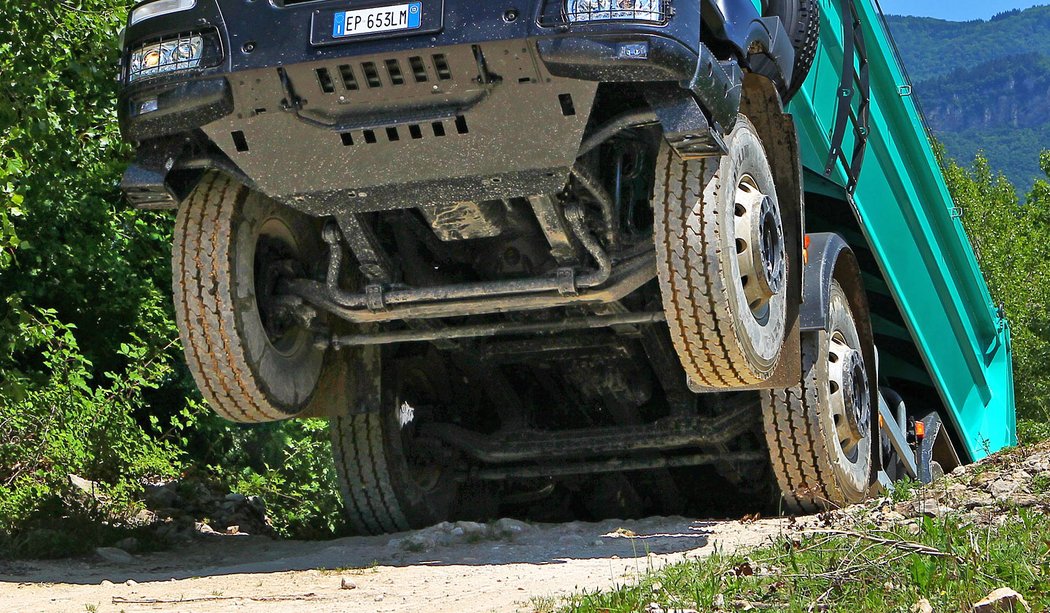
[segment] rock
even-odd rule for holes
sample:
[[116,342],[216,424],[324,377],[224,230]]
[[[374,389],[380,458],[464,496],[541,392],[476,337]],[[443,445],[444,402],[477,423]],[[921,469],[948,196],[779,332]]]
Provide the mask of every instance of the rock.
[[934,613],[932,606],[929,601],[925,598],[923,598],[910,609],[910,613]]
[[1036,506],[1043,502],[1038,497],[1025,493],[1018,493],[1011,496],[1010,502],[1014,505],[1021,508],[1028,508]]
[[124,551],[133,553],[138,551],[140,547],[139,541],[134,537],[129,537],[122,539],[114,544],[115,547]]
[[135,562],[135,558],[126,551],[115,547],[100,547],[95,549],[95,553],[105,561],[115,564],[131,564]]
[[1022,482],[1011,479],[1005,478],[992,481],[988,484],[988,490],[995,499],[1008,499],[1014,493],[1022,489]]
[[345,578],[341,579],[340,589],[347,590],[352,590],[357,588],[357,585],[352,581]]
[[585,539],[582,535],[572,534],[566,534],[559,537],[558,542],[561,547],[577,547],[585,544]]
[[147,486],[145,496],[145,501],[148,507],[152,509],[161,509],[176,508],[181,506],[181,498],[176,490],[176,485],[173,483],[156,486]]
[[904,515],[895,511],[890,511],[883,514],[881,518],[884,522],[891,524],[895,524],[900,522],[906,519]]
[[259,512],[261,516],[264,515],[266,510],[265,503],[259,496],[250,496],[247,501],[249,506]]
[[418,532],[400,540],[398,545],[400,549],[411,552],[422,552],[431,550],[437,545],[437,535],[430,532]]
[[980,507],[993,505],[995,499],[988,493],[978,490],[974,490],[963,497],[960,505],[963,510],[972,510]]
[[230,535],[235,535],[240,534],[240,525],[230,525],[225,530],[225,534]]
[[231,502],[238,505],[243,504],[247,502],[247,497],[241,494],[237,493],[230,493],[225,496],[224,499],[227,502]]
[[454,526],[451,532],[452,534],[462,536],[468,539],[484,537],[487,533],[488,529],[484,524],[468,521],[458,521]]
[[972,613],[1030,613],[1031,609],[1023,597],[1011,588],[1003,587],[993,591],[985,598],[973,605]]
[[717,594],[712,601],[712,607],[715,609],[724,609],[726,605],[725,595],[721,594]]
[[107,580],[102,580],[99,585],[102,587],[113,587],[114,585],[115,584],[111,581]]
[[997,471],[987,470],[986,471],[978,473],[971,478],[971,485],[977,487],[982,487],[986,486],[992,482],[1000,479],[1001,475]]
[[69,474],[68,477],[70,483],[73,487],[87,495],[89,497],[95,499],[101,499],[100,493],[101,489],[98,483],[78,476],[74,474]]
[[895,512],[907,518],[915,517],[917,513],[916,506],[916,501],[910,500],[896,504],[894,508]]
[[926,501],[926,502],[918,505],[918,510],[927,517],[940,518],[945,516],[954,512],[952,508],[939,503],[935,501]]
[[128,579],[125,583],[126,586],[130,587],[134,587],[138,585],[138,582],[134,580],[130,579]]
[[532,526],[522,521],[509,518],[502,518],[496,522],[495,527],[496,532],[503,536],[509,537],[513,536],[534,530]]
[[151,525],[157,521],[157,516],[154,512],[144,509],[139,511],[131,518],[130,523],[131,525],[140,527]]
[[195,531],[200,534],[204,534],[208,535],[212,534],[216,534],[216,532],[209,524],[202,522],[195,522]]

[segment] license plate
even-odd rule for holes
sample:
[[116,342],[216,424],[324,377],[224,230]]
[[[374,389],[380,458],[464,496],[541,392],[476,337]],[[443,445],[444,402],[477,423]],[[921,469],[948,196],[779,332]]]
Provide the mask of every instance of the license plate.
[[403,30],[417,29],[421,27],[422,9],[422,2],[413,2],[405,4],[347,11],[341,11],[334,14],[332,34],[333,38],[342,38]]

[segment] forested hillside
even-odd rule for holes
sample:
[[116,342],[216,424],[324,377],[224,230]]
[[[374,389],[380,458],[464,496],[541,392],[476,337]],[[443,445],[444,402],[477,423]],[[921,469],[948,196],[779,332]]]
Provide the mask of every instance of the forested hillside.
[[1009,11],[986,21],[955,22],[926,18],[890,16],[889,23],[915,85],[915,90],[937,138],[943,142],[950,156],[963,161],[971,161],[978,151],[983,151],[994,168],[1003,172],[1023,192],[1042,174],[1037,161],[1041,150],[1050,145],[1050,5],[1021,11]]

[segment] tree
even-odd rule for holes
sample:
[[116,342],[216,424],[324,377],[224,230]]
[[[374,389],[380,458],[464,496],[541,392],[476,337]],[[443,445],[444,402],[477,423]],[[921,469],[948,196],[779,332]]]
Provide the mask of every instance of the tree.
[[[1013,186],[1001,175],[995,175],[985,157],[978,155],[970,171],[948,160],[944,166],[945,177],[957,205],[964,211],[963,221],[994,299],[1003,306],[1012,330],[1018,414],[1021,418],[1043,422],[1050,421],[1050,184],[1045,180],[1038,181],[1024,202],[1019,202]],[[1050,177],[1050,151],[1041,157],[1043,171]]]

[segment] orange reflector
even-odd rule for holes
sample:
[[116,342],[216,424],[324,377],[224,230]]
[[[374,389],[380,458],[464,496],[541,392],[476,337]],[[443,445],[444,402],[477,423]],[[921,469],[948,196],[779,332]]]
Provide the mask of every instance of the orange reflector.
[[922,440],[925,435],[925,423],[921,421],[915,421],[915,435],[918,440]]
[[803,253],[802,251],[803,261],[804,265],[808,264],[808,248],[810,244],[811,239],[809,235],[806,235],[804,238]]

